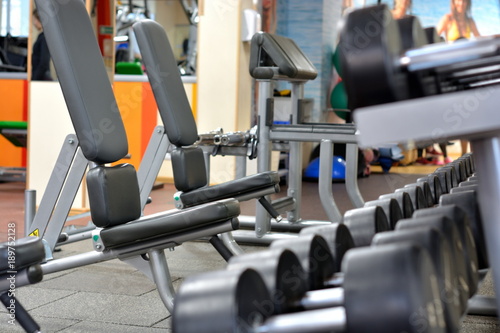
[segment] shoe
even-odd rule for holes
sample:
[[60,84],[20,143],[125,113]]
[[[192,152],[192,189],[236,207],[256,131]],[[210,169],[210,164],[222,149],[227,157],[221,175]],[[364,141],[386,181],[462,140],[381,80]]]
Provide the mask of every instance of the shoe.
[[429,156],[439,156],[443,155],[442,153],[437,151],[437,150],[434,149],[436,148],[429,148],[427,149],[426,150],[426,155]]
[[448,164],[452,162],[453,161],[450,157],[446,157],[444,160],[444,164]]
[[427,159],[428,158],[421,157],[419,158],[415,161],[415,164],[426,165],[430,164],[433,162]]
[[433,161],[432,164],[435,165],[441,166],[445,164],[445,162],[436,159],[436,160]]

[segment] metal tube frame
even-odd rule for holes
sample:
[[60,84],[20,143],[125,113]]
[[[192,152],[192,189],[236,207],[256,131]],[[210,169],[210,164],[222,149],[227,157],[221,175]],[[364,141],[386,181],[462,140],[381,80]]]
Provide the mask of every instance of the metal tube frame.
[[[498,115],[498,106],[500,102],[499,86],[485,87],[376,106],[358,109],[354,115],[356,123],[360,132],[360,145],[376,145],[390,142],[407,143],[432,140],[470,139],[474,160],[479,180],[478,200],[482,217],[483,228],[495,289],[500,291],[500,263],[498,257],[500,250],[500,207],[498,203],[500,199],[500,119]],[[496,297],[496,313],[500,314],[500,299]],[[428,126],[431,118],[433,126]]]

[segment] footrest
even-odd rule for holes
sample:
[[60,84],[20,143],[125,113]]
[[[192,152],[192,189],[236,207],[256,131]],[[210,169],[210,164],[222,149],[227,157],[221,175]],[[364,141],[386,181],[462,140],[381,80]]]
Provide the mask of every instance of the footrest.
[[255,199],[263,195],[261,191],[265,189],[269,189],[270,193],[275,193],[279,191],[279,184],[280,178],[277,172],[273,171],[269,171],[249,176],[231,181],[221,184],[206,187],[183,193],[174,199],[181,201],[183,207],[191,207],[201,204],[229,198],[235,198],[239,200],[243,197],[247,200],[247,196],[251,196],[255,191]]
[[18,271],[29,266],[40,263],[45,259],[44,246],[42,240],[36,237],[27,237],[16,240],[15,242],[5,242],[0,244],[0,275],[5,273],[8,271]]
[[[105,248],[115,248],[165,237],[186,231],[225,221],[230,221],[230,223],[238,223],[236,218],[240,213],[239,201],[233,199],[229,199],[195,207],[190,209],[168,213],[160,213],[151,215],[133,222],[104,229],[100,233],[100,240]],[[236,224],[233,229],[237,228]]]

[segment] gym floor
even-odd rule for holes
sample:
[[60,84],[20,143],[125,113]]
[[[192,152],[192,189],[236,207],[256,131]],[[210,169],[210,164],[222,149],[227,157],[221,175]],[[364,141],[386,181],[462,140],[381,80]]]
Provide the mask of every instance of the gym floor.
[[[44,332],[141,332],[171,332],[170,315],[161,301],[154,284],[139,271],[117,260],[106,262],[47,275],[41,283],[20,288],[15,292],[18,299],[37,321]],[[167,257],[171,274],[176,288],[181,284],[184,277],[211,270],[223,269],[226,263],[207,242],[188,242],[167,253]],[[432,172],[432,167],[397,168],[386,174],[374,172],[367,178],[359,179],[359,187],[365,201],[375,200],[379,195],[392,192],[396,189],[413,182],[418,178]],[[16,226],[16,234],[19,239],[24,233],[23,218],[24,183],[1,183],[0,188],[0,209],[1,213],[0,234],[0,241],[6,240],[7,224],[14,222]],[[316,183],[304,182],[302,215],[304,219],[319,220],[326,220],[318,195]],[[460,332],[500,332],[500,326],[496,318],[477,316],[464,316]],[[154,190],[151,195],[153,200],[146,210],[146,214],[174,208],[172,196],[175,191],[173,185],[165,184],[162,188]],[[59,247],[60,251],[55,253],[56,258],[91,251],[91,245],[87,240]],[[349,201],[343,183],[333,183],[334,198],[342,213],[353,208]],[[24,332],[19,326],[9,324],[9,317],[3,306],[0,310],[0,332]],[[494,295],[491,279],[489,273],[482,283],[478,293],[486,295]],[[242,215],[253,215],[255,202],[242,203]],[[67,223],[75,225],[85,225],[89,218],[85,217]],[[260,251],[265,247],[244,245],[244,251]],[[282,188],[281,195],[286,194],[286,188]]]

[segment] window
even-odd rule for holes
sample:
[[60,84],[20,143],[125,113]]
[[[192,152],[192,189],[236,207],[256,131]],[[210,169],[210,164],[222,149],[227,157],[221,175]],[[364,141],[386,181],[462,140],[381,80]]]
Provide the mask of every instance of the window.
[[30,20],[29,5],[29,0],[1,0],[0,35],[4,36],[8,33],[13,36],[22,36],[27,37],[29,33],[29,24]]

